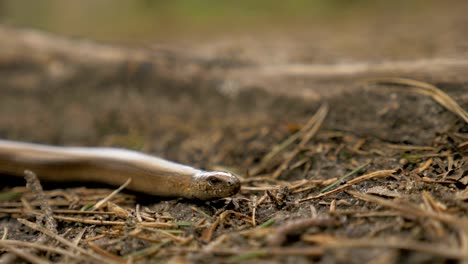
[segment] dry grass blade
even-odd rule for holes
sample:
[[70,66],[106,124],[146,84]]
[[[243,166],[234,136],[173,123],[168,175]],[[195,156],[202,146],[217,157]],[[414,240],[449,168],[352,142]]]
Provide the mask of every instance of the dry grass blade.
[[463,229],[468,227],[468,219],[464,218],[459,218],[451,215],[435,213],[436,212],[425,211],[421,209],[417,206],[413,206],[401,204],[394,201],[374,196],[353,191],[346,191],[351,195],[359,199],[379,204],[380,205],[394,209],[407,214],[413,216],[423,219],[429,218],[437,220],[459,227]]
[[84,255],[88,256],[102,263],[108,263],[112,264],[115,263],[114,261],[107,259],[86,250],[73,244],[73,242],[67,240],[45,228],[37,225],[25,219],[18,218],[17,221],[24,225],[25,225],[32,229],[40,232],[54,239]]
[[310,122],[310,120],[308,124],[307,124],[299,131],[288,137],[288,138],[278,145],[274,146],[272,150],[266,155],[263,157],[259,165],[251,170],[250,173],[253,177],[254,176],[260,173],[266,168],[269,166],[276,156],[282,152],[299,138],[302,129],[306,128]]
[[6,240],[8,237],[8,229],[9,228],[5,227],[3,229],[3,234],[1,239],[0,240]]
[[457,115],[467,123],[468,123],[468,112],[466,111],[454,100],[449,96],[438,88],[430,84],[414,80],[402,78],[379,78],[370,80],[367,82],[381,85],[390,84],[403,85],[411,87],[413,91],[421,94],[429,96],[448,110]]
[[105,257],[113,260],[117,262],[117,263],[121,263],[124,264],[128,262],[124,259],[105,250],[97,245],[93,244],[94,243],[89,243],[88,245],[90,249],[91,249],[97,253]]
[[363,164],[347,174],[341,177],[336,181],[329,185],[323,188],[320,192],[323,193],[329,191],[334,188],[338,185],[342,183],[348,178],[353,175],[359,172],[370,164],[370,162],[366,162],[368,163]]
[[330,191],[311,196],[299,200],[296,202],[301,203],[307,201],[324,197],[341,191],[347,188],[348,188],[354,184],[359,183],[363,181],[378,177],[385,177],[390,175],[396,172],[396,170],[382,170],[366,174],[351,180],[337,188]]
[[26,260],[31,263],[36,264],[46,264],[50,263],[46,260],[34,255],[29,252],[9,245],[3,244],[2,247],[6,249],[8,251]]
[[311,189],[315,188],[319,185],[323,185],[326,186],[335,182],[339,179],[335,177],[325,180],[306,180],[304,184],[302,184],[307,186],[297,189],[296,188],[303,186],[299,184],[290,188],[294,194],[310,190]]
[[27,242],[26,241],[10,240],[0,240],[0,247],[9,246],[15,246],[20,247],[31,248],[41,250],[47,252],[51,252],[74,258],[80,258],[72,252],[61,248],[43,245],[43,244]]
[[93,211],[98,209],[108,201],[114,197],[116,195],[130,184],[132,179],[130,177],[127,181],[114,191],[103,199],[98,202],[89,209],[89,211]]
[[305,138],[303,135],[309,136],[309,139],[307,141],[315,134],[310,132],[316,125],[320,120],[324,114],[323,112],[325,111],[325,115],[328,110],[328,106],[324,103],[317,111],[301,129],[292,135],[288,137],[288,138],[278,145],[274,146],[272,150],[266,155],[261,160],[259,165],[250,171],[250,174],[253,176],[258,174],[268,167],[274,159],[276,157],[286,149],[293,143],[302,136]]
[[266,200],[266,199],[269,195],[268,196],[268,192],[267,192],[257,201],[254,200],[252,207],[252,220],[251,220],[253,228],[254,227],[256,227],[256,222],[257,224],[256,217],[257,207]]
[[307,129],[301,132],[301,136],[302,138],[299,144],[295,148],[288,158],[286,158],[276,171],[273,173],[272,178],[277,179],[281,174],[289,165],[291,161],[295,158],[306,145],[310,140],[319,130],[328,113],[328,104],[323,104],[317,111],[315,115],[311,119],[312,125]]

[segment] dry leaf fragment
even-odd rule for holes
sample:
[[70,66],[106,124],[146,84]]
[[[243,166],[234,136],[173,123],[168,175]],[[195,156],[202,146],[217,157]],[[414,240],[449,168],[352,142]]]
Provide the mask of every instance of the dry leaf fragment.
[[119,217],[125,219],[129,217],[129,212],[127,211],[123,208],[114,203],[108,201],[106,205],[109,211],[114,213]]

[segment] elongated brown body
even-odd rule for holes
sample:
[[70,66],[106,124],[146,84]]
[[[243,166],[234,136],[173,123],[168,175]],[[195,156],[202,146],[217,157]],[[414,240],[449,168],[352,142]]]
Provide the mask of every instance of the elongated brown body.
[[0,173],[24,177],[24,170],[31,170],[42,180],[60,182],[70,181],[79,182],[95,182],[109,184],[115,186],[121,185],[129,178],[133,179],[127,189],[139,192],[164,197],[181,197],[190,199],[209,200],[232,196],[240,190],[240,182],[236,176],[228,172],[214,171],[204,171],[134,151],[114,148],[60,147],[4,140],[0,140]]

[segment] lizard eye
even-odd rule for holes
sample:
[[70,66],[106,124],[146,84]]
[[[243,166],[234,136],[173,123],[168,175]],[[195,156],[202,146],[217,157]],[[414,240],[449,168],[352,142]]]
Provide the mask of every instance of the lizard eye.
[[221,184],[224,181],[215,176],[210,176],[207,180],[210,186],[213,186]]

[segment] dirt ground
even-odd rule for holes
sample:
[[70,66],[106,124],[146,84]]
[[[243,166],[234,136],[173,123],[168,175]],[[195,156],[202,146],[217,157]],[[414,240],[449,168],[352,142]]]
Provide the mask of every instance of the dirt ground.
[[[135,48],[93,43],[4,27],[0,28],[2,39],[0,57],[0,138],[64,145],[97,146],[116,146],[139,150],[200,168],[230,170],[242,179],[242,192],[232,197],[206,203],[179,199],[165,200],[123,191],[111,199],[113,203],[91,212],[82,209],[109,195],[113,188],[43,184],[45,191],[26,192],[25,182],[2,181],[4,189],[0,192],[0,260],[14,262],[26,257],[29,261],[128,263],[132,262],[211,263],[461,263],[468,261],[468,144],[468,123],[432,98],[404,85],[376,85],[363,82],[374,78],[393,77],[413,79],[434,85],[453,99],[464,109],[468,108],[468,72],[466,18],[456,13],[451,18],[427,21],[429,29],[413,36],[394,32],[413,32],[411,23],[392,26],[393,34],[380,35],[377,29],[364,32],[355,24],[352,33],[345,33],[356,45],[347,50],[334,40],[307,45],[270,35],[267,47],[254,40],[197,44],[189,51],[182,48]],[[18,250],[28,255],[16,258]],[[407,45],[404,37],[415,38]],[[450,31],[445,31],[447,25],[454,25]]]

